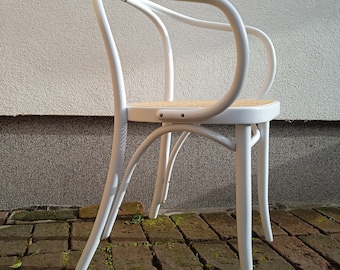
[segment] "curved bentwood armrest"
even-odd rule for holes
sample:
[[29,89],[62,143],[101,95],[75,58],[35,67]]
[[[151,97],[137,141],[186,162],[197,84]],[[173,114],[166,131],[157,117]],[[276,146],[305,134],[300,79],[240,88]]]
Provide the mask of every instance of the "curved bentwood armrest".
[[[247,72],[248,68],[249,48],[248,40],[246,30],[241,17],[235,8],[227,0],[213,0],[208,3],[220,9],[225,15],[230,23],[229,27],[231,28],[235,38],[237,58],[235,72],[233,81],[230,87],[224,96],[212,106],[190,111],[184,114],[180,111],[174,112],[173,110],[163,109],[159,110],[157,114],[158,118],[165,122],[199,122],[210,117],[217,115],[229,107],[237,98],[245,82]],[[148,8],[156,12],[168,15],[185,22],[190,21],[190,24],[200,26],[204,21],[195,19],[170,10],[166,8],[162,8],[158,5],[147,0],[127,0],[126,2],[139,8],[148,9]],[[192,0],[187,2],[196,2],[200,3],[205,1]]]
[[[169,9],[157,4],[147,0],[127,0],[126,2],[134,6],[139,8],[144,5],[143,10],[148,8],[157,13],[165,15],[182,22],[191,25],[202,28],[212,29],[229,32],[233,31],[231,24],[225,23],[215,22],[194,18]],[[267,55],[267,74],[265,78],[264,82],[260,89],[256,91],[250,99],[258,99],[264,96],[264,95],[271,87],[273,83],[275,77],[276,71],[276,56],[274,47],[271,40],[264,32],[257,28],[249,26],[245,26],[247,34],[253,35],[261,40],[265,48]],[[167,55],[170,51],[165,48],[166,63],[166,67],[167,67],[173,64],[168,62],[168,61],[173,59]],[[166,85],[165,90],[167,94],[168,88],[167,86],[168,78],[173,78],[173,73],[169,73],[165,75],[166,79]],[[165,37],[169,39],[167,32],[160,32],[164,41]],[[159,27],[154,20],[154,22],[159,29]],[[173,68],[169,70],[173,72]],[[164,47],[167,45],[164,43]],[[167,41],[170,43],[170,40]],[[173,91],[172,87],[171,91]],[[172,51],[171,56],[172,58]]]
[[[267,55],[268,66],[267,71],[267,75],[264,83],[260,89],[250,99],[257,99],[262,97],[271,87],[274,81],[275,76],[276,72],[276,56],[275,49],[272,42],[266,33],[259,29],[254,27],[249,26],[245,26],[247,33],[256,37],[259,38],[265,47]],[[226,23],[215,22],[197,19],[174,11],[154,3],[147,0],[140,0],[156,12],[162,14],[167,15],[175,19],[184,23],[202,28],[212,29],[231,32],[232,28],[230,24]]]

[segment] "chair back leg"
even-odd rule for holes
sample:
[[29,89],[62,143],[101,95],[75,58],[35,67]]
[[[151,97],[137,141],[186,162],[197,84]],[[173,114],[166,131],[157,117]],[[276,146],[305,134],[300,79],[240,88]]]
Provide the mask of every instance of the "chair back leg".
[[261,134],[260,139],[258,143],[258,196],[259,208],[261,217],[261,221],[265,237],[268,242],[272,242],[273,240],[272,230],[271,228],[269,211],[268,194],[268,183],[269,161],[269,127],[270,123],[268,122],[258,124],[259,129]]
[[164,187],[167,183],[164,181],[166,181],[165,174],[166,169],[169,158],[170,148],[171,137],[171,133],[168,133],[161,136],[160,150],[159,157],[158,165],[158,169],[154,193],[150,210],[149,214],[149,218],[153,219],[157,218],[161,203],[162,203],[162,195]]

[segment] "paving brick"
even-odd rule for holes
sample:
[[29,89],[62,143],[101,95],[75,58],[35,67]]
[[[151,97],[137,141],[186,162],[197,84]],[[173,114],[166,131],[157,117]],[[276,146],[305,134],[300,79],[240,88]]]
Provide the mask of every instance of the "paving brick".
[[143,205],[139,202],[125,202],[121,204],[118,214],[119,218],[130,218],[134,216],[135,215],[139,215],[144,216],[145,214],[145,210]]
[[5,240],[0,240],[0,257],[3,256],[23,255],[26,251],[28,244],[28,239],[22,239],[16,240],[9,239]]
[[[252,216],[252,228],[254,232],[255,232],[257,236],[263,239],[265,238],[263,230],[262,223],[261,219],[260,214],[258,211],[253,211]],[[273,236],[280,235],[287,235],[287,233],[275,223],[271,222],[271,225]]]
[[0,239],[26,239],[30,238],[33,226],[31,225],[3,225],[1,226],[0,227]]
[[167,216],[163,215],[159,215],[156,219],[147,219],[143,220],[142,224],[144,232],[148,238],[149,241],[153,243],[162,242],[183,242],[184,240],[182,235],[176,228],[176,226],[172,220]]
[[189,247],[184,244],[180,243],[166,243],[162,244],[153,246],[153,251],[154,249],[157,259],[158,263],[161,265],[161,269],[174,270],[180,269],[201,270],[203,266],[200,262],[198,257],[191,251]]
[[147,241],[142,229],[141,225],[139,224],[130,223],[130,222],[122,220],[116,220],[116,221],[110,235],[111,240],[114,245],[119,244],[136,244],[147,243]]
[[86,241],[88,239],[94,224],[93,222],[85,221],[76,221],[78,222],[73,222],[71,226],[71,238],[74,240],[84,240]]
[[201,261],[207,269],[239,269],[239,261],[236,255],[228,246],[225,242],[219,241],[213,242],[194,242],[192,246],[193,250],[198,253]]
[[0,255],[0,269],[11,269],[10,266],[14,265],[17,261],[18,258],[16,256],[6,257],[1,257]]
[[99,205],[97,204],[98,205],[93,205],[82,207],[79,210],[79,218],[84,219],[95,219],[99,209]]
[[211,230],[206,222],[195,213],[186,213],[182,214],[179,214],[171,215],[171,218],[179,228],[180,230],[188,241],[193,241],[214,240],[218,240],[218,236]]
[[284,259],[276,252],[272,249],[269,246],[259,239],[253,239],[252,244],[253,255],[254,261],[255,269],[261,270],[274,269],[278,270],[280,269],[284,270],[289,269],[294,269],[294,267]]
[[340,269],[340,242],[339,242],[330,236],[321,234],[319,235],[305,236],[301,236],[299,237],[302,241],[315,250],[324,257],[328,260],[332,262],[334,264]]
[[317,212],[312,209],[296,209],[291,211],[292,213],[302,219],[321,230],[326,233],[331,233],[340,232],[340,224],[337,223],[325,216]]
[[340,208],[334,207],[319,207],[317,208],[313,208],[317,211],[325,215],[326,215],[332,219],[340,223]]
[[9,212],[5,211],[0,211],[0,225],[6,224],[4,223],[6,222]]
[[333,238],[340,242],[340,233],[335,233],[331,235],[332,237]]
[[[139,202],[123,202],[119,210],[118,214],[118,218],[130,218],[134,216],[135,215],[140,215],[144,216],[145,214],[145,209],[143,205]],[[90,205],[92,206],[87,206],[79,208],[79,217],[83,219],[93,219],[95,218],[97,214],[99,209],[99,205]]]
[[54,209],[54,208],[50,210],[19,210],[13,211],[9,218],[8,219],[7,223],[10,224],[15,224],[25,222],[34,222],[42,220],[73,220],[78,218],[78,210],[69,208],[65,209]]
[[276,210],[278,211],[272,211],[271,214],[271,218],[273,221],[292,235],[302,235],[315,234],[319,234],[319,231],[310,225],[294,215],[290,213],[291,212]]
[[277,236],[274,241],[270,245],[280,254],[294,266],[299,269],[307,269],[305,270],[314,269],[331,269],[331,264],[313,250],[307,246],[301,241],[294,236]]
[[236,238],[237,236],[236,220],[228,214],[225,212],[218,212],[216,213],[205,213],[201,214],[202,218],[208,223],[219,236],[221,239],[225,239],[226,240],[232,238]]
[[118,218],[126,219],[127,218],[131,218],[136,215],[145,216],[146,213],[143,205],[139,202],[123,202],[120,207],[118,213]]
[[29,245],[28,250],[28,254],[40,254],[49,253],[64,252],[68,251],[68,240],[39,240],[41,241],[34,242]]
[[26,256],[22,258],[22,265],[20,269],[24,269],[24,270],[28,269],[32,270],[33,269],[42,269],[59,270],[62,268],[63,264],[63,253],[47,253],[45,254],[40,254],[32,256]]
[[117,246],[112,248],[112,256],[114,268],[116,270],[127,270],[132,269],[147,270],[156,269],[152,263],[153,257],[149,247],[145,246]]
[[[84,249],[87,242],[87,238],[86,240],[75,240],[71,239],[70,248],[73,251],[80,251]],[[109,244],[108,240],[106,239],[103,240],[102,239],[98,246],[98,249],[105,249]]]
[[[253,238],[252,243],[252,250],[254,265],[254,269],[267,270],[276,269],[274,270],[279,270],[294,269],[294,267],[284,259],[275,251],[272,249],[266,244],[261,240],[256,238]],[[232,239],[227,242],[236,250],[238,250],[238,246],[237,239]],[[274,240],[275,242],[275,237]]]
[[[106,251],[102,250],[97,250],[87,270],[104,270],[113,269],[109,266],[112,265],[112,261]],[[78,262],[81,255],[81,251],[72,251],[68,253],[65,253],[64,258],[64,269],[67,270],[74,270]]]
[[67,240],[69,237],[69,230],[70,226],[68,222],[64,222],[60,223],[46,223],[36,224],[34,228],[33,237],[33,241],[42,240]]

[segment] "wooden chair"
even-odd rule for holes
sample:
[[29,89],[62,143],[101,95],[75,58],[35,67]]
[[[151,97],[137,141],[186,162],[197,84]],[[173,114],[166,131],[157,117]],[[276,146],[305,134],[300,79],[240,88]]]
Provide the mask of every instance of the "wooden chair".
[[[280,114],[280,105],[278,101],[261,99],[265,92],[272,86],[276,69],[276,61],[274,48],[270,40],[265,33],[256,28],[245,26],[237,10],[226,0],[188,0],[194,2],[209,4],[215,6],[225,14],[228,23],[222,23],[200,20],[184,15],[147,0],[128,0],[124,1],[145,14],[156,26],[162,38],[165,58],[165,75],[164,100],[151,102],[127,104],[123,74],[119,56],[103,4],[101,0],[92,0],[104,41],[111,69],[114,97],[114,132],[112,152],[108,175],[101,203],[93,229],[76,269],[87,269],[101,239],[105,239],[109,236],[132,175],[137,163],[142,155],[157,138],[161,137],[160,153],[158,164],[158,172],[152,204],[149,217],[156,218],[161,204],[165,201],[167,196],[172,168],[178,152],[190,133],[196,133],[220,144],[231,150],[236,152],[236,209],[239,256],[241,269],[252,269],[252,228],[251,167],[251,149],[257,142],[258,146],[258,193],[259,207],[265,236],[267,241],[273,241],[270,223],[268,200],[268,178],[269,122]],[[191,25],[201,28],[219,30],[222,35],[231,32],[235,38],[237,59],[233,81],[223,97],[218,100],[196,100],[182,101],[174,100],[174,69],[171,43],[167,29],[157,14],[161,14]],[[249,99],[243,100],[237,99],[244,85],[246,78],[248,66],[249,48],[247,35],[253,35],[260,39],[264,45],[267,53],[268,70],[265,81],[261,89]],[[161,126],[149,134],[133,155],[121,179],[120,178],[124,156],[127,133],[127,121],[161,123]],[[200,124],[235,125],[235,141],[232,140]],[[183,132],[171,151],[170,150],[171,132]]]

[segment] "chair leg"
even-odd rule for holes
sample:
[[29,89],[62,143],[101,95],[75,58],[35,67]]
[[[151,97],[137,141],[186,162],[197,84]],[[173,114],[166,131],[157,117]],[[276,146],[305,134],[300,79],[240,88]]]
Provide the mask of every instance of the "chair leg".
[[261,221],[265,237],[268,242],[273,242],[273,237],[271,227],[269,211],[268,194],[268,170],[269,164],[269,127],[270,123],[268,122],[258,124],[261,135],[260,139],[258,143],[258,197],[260,213],[261,217]]
[[99,244],[101,240],[102,233],[106,224],[108,216],[110,212],[110,209],[113,203],[117,188],[118,182],[118,176],[116,175],[110,179],[108,179],[105,187],[104,192],[97,216],[95,222],[88,240],[80,258],[77,265],[76,270],[82,270],[87,269]]
[[114,132],[113,144],[108,174],[102,198],[100,205],[93,228],[91,232],[88,240],[76,267],[76,270],[82,270],[87,269],[93,257],[100,242],[103,238],[103,232],[108,221],[109,214],[115,198],[117,192],[118,184],[118,176],[121,171],[124,158],[126,142],[127,123],[121,122],[123,123],[115,123],[115,130],[119,130],[121,132]]
[[242,270],[248,270],[253,269],[252,252],[252,209],[251,186],[251,125],[236,125],[236,207],[237,229],[237,234],[240,264]]
[[172,172],[174,164],[175,161],[179,152],[185,141],[188,137],[190,133],[191,132],[183,131],[181,135],[178,139],[173,148],[169,156],[169,159],[167,163],[166,170],[165,168],[164,182],[161,199],[161,203],[163,204],[165,203],[167,199],[170,182]]
[[171,135],[171,133],[168,133],[161,136],[160,152],[159,157],[158,169],[153,198],[149,214],[149,219],[153,219],[157,218],[161,203],[162,203],[162,199],[163,187],[167,184],[163,182],[167,179],[165,179],[165,172],[168,161],[170,149]]

